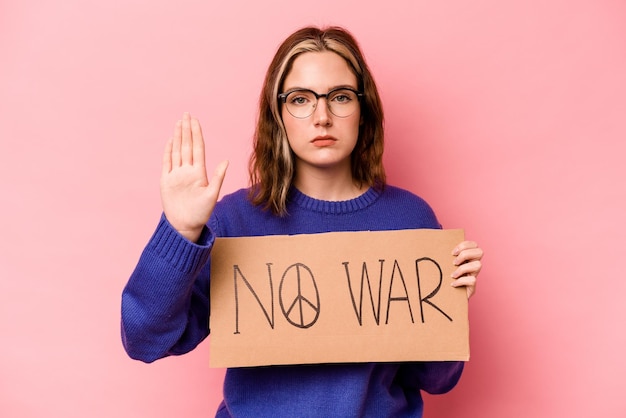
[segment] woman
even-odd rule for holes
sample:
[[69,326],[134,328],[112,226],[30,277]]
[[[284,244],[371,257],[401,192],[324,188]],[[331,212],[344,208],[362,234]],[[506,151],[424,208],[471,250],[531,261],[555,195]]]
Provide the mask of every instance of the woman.
[[[124,291],[122,302],[122,331],[124,346],[131,357],[149,362],[165,356],[185,353],[191,350],[208,335],[210,253],[215,237],[316,233],[335,231],[390,230],[441,227],[427,202],[409,192],[386,184],[383,164],[383,111],[374,81],[354,37],[341,28],[304,28],[289,36],[279,48],[267,72],[260,102],[260,109],[250,167],[251,186],[217,200],[228,163],[220,163],[209,182],[204,164],[204,144],[199,122],[186,113],[178,123],[164,153],[161,192],[164,213]],[[457,383],[463,368],[463,362],[416,362],[412,363],[302,365],[228,369],[225,377],[223,401],[217,413],[218,417],[241,416],[247,417],[362,416],[382,417],[421,416],[423,408],[420,390],[443,394]],[[454,249],[455,286],[466,286],[468,297],[472,295],[481,265],[482,251],[474,242],[464,241]]]

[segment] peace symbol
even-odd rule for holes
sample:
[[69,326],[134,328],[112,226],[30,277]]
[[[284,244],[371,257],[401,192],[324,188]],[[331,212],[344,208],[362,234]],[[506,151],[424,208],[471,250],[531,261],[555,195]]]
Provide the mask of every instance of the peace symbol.
[[[295,263],[287,268],[282,276],[279,288],[279,301],[283,314],[289,323],[299,328],[309,328],[317,321],[320,311],[320,301],[318,289],[313,275],[311,271],[306,265],[299,263]],[[287,300],[291,300],[290,304],[286,309],[284,302],[284,293],[288,294]],[[305,296],[304,293],[310,293],[312,297]],[[289,274],[289,272],[295,270],[295,274]]]

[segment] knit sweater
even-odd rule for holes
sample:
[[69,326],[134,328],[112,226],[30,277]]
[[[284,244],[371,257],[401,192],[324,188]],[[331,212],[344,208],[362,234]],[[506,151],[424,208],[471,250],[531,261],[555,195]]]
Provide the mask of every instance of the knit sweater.
[[[209,293],[210,253],[215,237],[309,234],[336,231],[391,230],[425,228],[441,228],[429,204],[416,195],[396,187],[386,186],[382,191],[372,188],[357,198],[346,201],[324,201],[313,199],[292,187],[287,204],[288,215],[279,217],[252,204],[247,197],[248,190],[243,189],[224,197],[216,206],[211,217],[198,242],[193,244],[178,234],[163,216],[122,293],[122,340],[129,357],[148,362],[167,356],[187,353],[209,335]],[[217,412],[218,417],[420,417],[423,412],[421,389],[430,393],[445,393],[455,386],[463,370],[463,362],[414,362],[410,363],[362,363],[231,368],[227,370],[224,383],[224,400]]]

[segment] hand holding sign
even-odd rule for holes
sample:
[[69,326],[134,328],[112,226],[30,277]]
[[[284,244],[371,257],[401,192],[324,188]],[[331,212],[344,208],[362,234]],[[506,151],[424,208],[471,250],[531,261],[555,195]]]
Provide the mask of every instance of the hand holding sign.
[[185,112],[182,120],[177,122],[174,134],[167,143],[163,157],[161,181],[161,197],[164,213],[171,225],[182,235],[193,242],[197,241],[204,226],[207,222],[217,201],[228,163],[224,161],[218,165],[210,182],[206,173],[204,143],[199,121]]
[[481,260],[483,256],[483,251],[476,242],[470,241],[463,241],[453,250],[452,255],[456,257],[454,261],[454,265],[459,267],[452,273],[452,278],[456,279],[451,286],[456,287],[460,287],[465,286],[466,288],[468,299],[474,294],[476,285],[476,279],[482,267]]

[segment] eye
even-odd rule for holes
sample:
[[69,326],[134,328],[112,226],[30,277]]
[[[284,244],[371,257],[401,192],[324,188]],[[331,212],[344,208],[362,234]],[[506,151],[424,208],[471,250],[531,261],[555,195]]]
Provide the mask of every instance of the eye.
[[338,104],[346,104],[351,102],[355,97],[354,98],[354,93],[348,90],[341,90],[332,94],[331,101]]
[[296,91],[291,93],[288,97],[288,103],[295,106],[303,106],[309,104],[313,99],[312,94],[304,91]]
[[300,96],[295,96],[297,97],[293,97],[290,102],[293,104],[301,105],[306,103],[307,101],[308,100],[304,97]]

